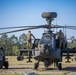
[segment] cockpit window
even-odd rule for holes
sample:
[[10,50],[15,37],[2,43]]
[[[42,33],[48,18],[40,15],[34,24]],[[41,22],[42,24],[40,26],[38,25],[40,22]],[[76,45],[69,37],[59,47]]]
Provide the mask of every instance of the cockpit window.
[[44,34],[41,39],[40,42],[40,44],[51,44],[51,38],[50,34]]

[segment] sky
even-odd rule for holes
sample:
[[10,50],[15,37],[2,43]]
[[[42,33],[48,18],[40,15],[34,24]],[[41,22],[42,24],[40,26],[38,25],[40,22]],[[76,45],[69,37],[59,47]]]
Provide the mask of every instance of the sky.
[[[56,12],[57,14],[57,18],[53,20],[52,24],[64,26],[63,25],[67,24],[65,25],[69,26],[67,25],[71,26],[69,25],[74,26],[76,26],[76,0],[0,0],[0,28],[4,27],[8,27],[21,26],[35,26],[42,25],[46,24],[46,20],[45,19],[41,17],[42,12]],[[41,38],[42,34],[44,31],[44,29],[38,29],[30,31],[33,33],[36,38]],[[76,39],[76,30],[67,30],[66,35],[67,33],[67,38],[72,37],[70,36],[75,36]],[[14,34],[14,35],[18,36],[22,34],[23,33],[27,34],[28,31],[21,31],[23,32],[19,32],[7,34],[9,37]],[[9,30],[0,30],[0,33],[8,31],[11,31]]]

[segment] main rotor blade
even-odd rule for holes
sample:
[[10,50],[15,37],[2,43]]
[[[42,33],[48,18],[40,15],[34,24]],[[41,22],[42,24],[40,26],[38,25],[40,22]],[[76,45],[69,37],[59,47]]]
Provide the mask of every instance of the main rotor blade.
[[35,26],[17,26],[15,27],[6,27],[0,28],[0,30],[5,29],[11,29],[20,28],[24,28],[33,27],[37,27]]
[[[47,28],[47,25],[41,25],[39,26],[27,26],[27,28],[16,30],[5,32],[4,33],[0,33],[0,35],[5,34],[16,32],[27,30],[29,30],[41,28]],[[11,28],[11,27],[10,26],[10,28]]]
[[24,29],[26,28],[17,30],[5,32],[4,33],[0,33],[0,35],[5,34],[16,32],[27,30],[37,29],[40,28],[39,26],[37,27],[32,27],[28,28]]
[[54,25],[50,25],[50,28],[63,28],[72,29],[76,30],[76,26],[64,26]]
[[60,28],[72,29],[72,30],[76,30],[76,26],[63,26]]
[[[1,28],[1,29],[12,29],[12,28],[21,28],[21,27],[25,29],[19,29],[19,30],[8,31],[8,32],[0,33],[1,36],[3,34],[13,33],[13,32],[24,31],[24,30],[32,30],[32,29],[38,29],[38,28],[47,28],[48,29],[50,27],[50,30],[51,28],[67,28],[67,29],[73,29],[76,30],[76,26],[59,26],[59,25],[50,25],[50,26],[49,25],[40,25],[40,26],[18,26],[18,27],[5,27],[5,28]],[[25,28],[26,27],[26,28]]]
[[55,28],[75,28],[76,26],[66,26],[54,25],[50,25],[50,27]]

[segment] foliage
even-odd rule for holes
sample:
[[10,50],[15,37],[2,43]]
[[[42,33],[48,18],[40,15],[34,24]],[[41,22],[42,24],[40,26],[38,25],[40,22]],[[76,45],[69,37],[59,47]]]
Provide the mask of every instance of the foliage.
[[76,48],[76,43],[70,42],[69,42],[67,46],[69,48]]
[[7,36],[9,35],[3,34],[0,38],[0,46],[4,48],[5,50],[6,55],[8,56],[11,55],[9,56],[18,55],[18,49],[26,47],[26,41],[25,43],[26,37],[26,36],[23,32],[23,34],[19,36],[19,38],[14,35],[13,35],[10,37]]

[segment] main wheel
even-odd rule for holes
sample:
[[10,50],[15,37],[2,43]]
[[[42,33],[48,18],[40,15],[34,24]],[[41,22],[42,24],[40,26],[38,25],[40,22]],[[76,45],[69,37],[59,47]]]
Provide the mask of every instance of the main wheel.
[[35,63],[34,65],[34,69],[38,69],[39,65],[39,63]]
[[8,61],[4,61],[6,62],[4,63],[5,69],[8,69],[9,63],[8,65]]
[[0,69],[4,68],[2,67],[4,66],[0,64]]
[[58,68],[60,70],[62,70],[62,64],[60,62]]
[[46,70],[47,69],[49,65],[47,60],[44,60],[44,65]]

